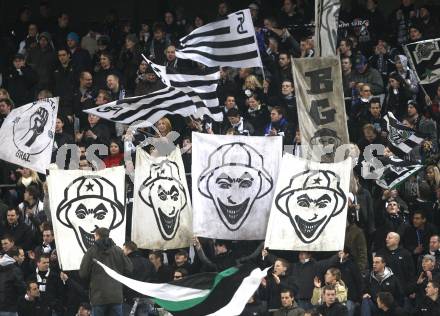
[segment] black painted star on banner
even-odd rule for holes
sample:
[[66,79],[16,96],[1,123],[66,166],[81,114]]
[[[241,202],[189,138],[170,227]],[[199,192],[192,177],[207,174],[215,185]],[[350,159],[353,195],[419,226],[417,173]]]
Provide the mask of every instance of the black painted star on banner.
[[314,180],[313,184],[321,184],[319,183],[323,180],[322,179],[318,177],[319,178],[314,179],[313,182]]
[[93,186],[95,185],[89,182],[90,183],[86,184],[86,185],[87,190],[85,191],[93,191]]

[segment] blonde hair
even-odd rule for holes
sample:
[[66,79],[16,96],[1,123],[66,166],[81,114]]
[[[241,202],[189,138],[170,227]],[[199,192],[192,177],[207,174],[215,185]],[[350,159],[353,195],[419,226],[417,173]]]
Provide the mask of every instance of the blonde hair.
[[5,89],[4,88],[0,88],[0,94],[4,94],[6,96],[4,97],[3,98],[11,99],[9,92]]
[[[42,182],[40,178],[39,177],[37,172],[31,169],[29,169],[30,175],[30,177],[34,183],[42,184]],[[23,176],[21,176],[17,182],[18,185],[20,185],[22,184],[22,180]]]
[[[159,123],[164,123],[166,127],[165,136],[170,132],[172,131],[172,127],[171,123],[168,118],[164,117],[157,121],[156,125],[155,123],[156,128]],[[156,134],[156,137],[160,137],[162,135]]]
[[[255,75],[250,75],[245,78],[243,86],[243,89],[249,89],[262,88],[262,85]],[[249,80],[250,82],[250,86],[247,86],[246,82]]]
[[434,174],[434,179],[432,183],[429,182],[432,182],[428,180],[427,182],[432,186],[433,185],[436,187],[434,188],[439,188],[440,184],[440,171],[438,166],[434,165],[428,165],[426,169],[426,174],[428,171],[432,171]]

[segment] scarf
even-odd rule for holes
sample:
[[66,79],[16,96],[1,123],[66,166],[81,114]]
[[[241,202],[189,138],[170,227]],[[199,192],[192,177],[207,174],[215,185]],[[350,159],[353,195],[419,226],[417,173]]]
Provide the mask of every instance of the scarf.
[[31,177],[26,178],[22,177],[21,179],[21,183],[26,187],[28,187],[33,181]]
[[38,266],[36,269],[37,283],[39,287],[39,291],[42,292],[46,292],[46,289],[47,279],[49,276],[50,272],[50,268],[47,269],[49,270],[45,273],[44,278],[44,279],[42,278],[39,272]]

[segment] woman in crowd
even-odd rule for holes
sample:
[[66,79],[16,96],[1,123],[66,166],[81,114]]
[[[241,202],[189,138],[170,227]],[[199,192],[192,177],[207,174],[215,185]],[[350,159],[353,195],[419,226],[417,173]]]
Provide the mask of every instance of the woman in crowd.
[[109,155],[103,159],[106,168],[109,168],[123,165],[124,161],[124,153],[122,149],[122,146],[119,140],[115,138],[111,140],[109,148]]
[[265,104],[262,104],[260,97],[256,93],[252,93],[249,97],[246,102],[248,106],[248,110],[245,114],[245,117],[251,124],[255,129],[255,136],[264,136],[264,128],[268,123],[270,119],[270,114]]
[[385,104],[383,108],[385,114],[388,112],[393,112],[397,119],[402,120],[407,114],[407,105],[412,96],[408,83],[396,72],[392,72],[389,77],[389,83],[388,88],[386,93]]
[[[345,303],[347,300],[347,289],[344,282],[341,278],[341,273],[339,269],[335,268],[331,268],[326,271],[324,278],[325,280],[325,285],[333,285],[336,290],[336,296],[337,300],[341,303]],[[313,295],[311,301],[312,305],[318,305],[322,303],[322,287],[321,280],[317,277],[315,277],[314,282],[315,287],[313,291]]]

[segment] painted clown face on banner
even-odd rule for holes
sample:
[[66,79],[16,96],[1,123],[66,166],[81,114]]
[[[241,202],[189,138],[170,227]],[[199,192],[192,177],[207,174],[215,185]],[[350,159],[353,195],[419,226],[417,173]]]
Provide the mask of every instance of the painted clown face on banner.
[[153,210],[159,230],[164,240],[170,240],[174,238],[178,230],[180,222],[180,214],[187,204],[187,195],[181,181],[178,167],[176,163],[168,160],[164,160],[159,164],[153,164],[151,167],[151,174],[143,183],[139,191],[139,195],[143,202],[149,206]]
[[330,171],[324,171],[308,170],[292,177],[289,185],[285,188],[276,196],[275,201],[277,208],[284,214],[289,217],[291,223],[298,237],[305,243],[310,243],[316,240],[324,230],[331,219],[341,213],[347,202],[346,196],[340,187],[340,180],[338,176]]
[[84,252],[94,244],[94,234],[97,228],[104,227],[111,230],[117,227],[123,222],[124,216],[124,206],[118,199],[115,186],[111,182],[104,178],[99,176],[83,176],[74,180],[64,191],[64,198],[57,209],[57,219],[65,226],[71,228],[74,232],[79,245]]
[[263,157],[255,149],[248,145],[243,143],[233,143],[220,146],[210,155],[208,166],[202,173],[199,179],[198,188],[202,195],[212,200],[216,210],[222,222],[230,231],[234,231],[240,228],[250,213],[256,200],[266,195],[273,188],[273,181],[271,177],[264,167],[263,162]]

